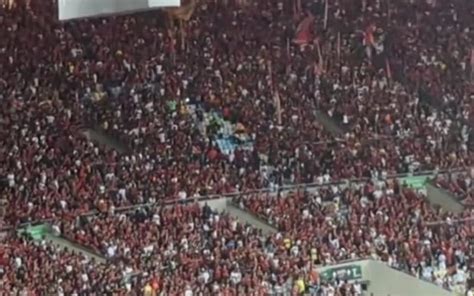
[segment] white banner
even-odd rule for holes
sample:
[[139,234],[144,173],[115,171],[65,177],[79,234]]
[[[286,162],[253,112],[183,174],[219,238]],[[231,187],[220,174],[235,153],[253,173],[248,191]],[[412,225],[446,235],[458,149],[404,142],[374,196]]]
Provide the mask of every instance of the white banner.
[[176,7],[180,6],[180,0],[59,0],[58,2],[59,20],[66,20],[79,18],[103,16],[117,14],[129,13],[138,11],[147,10],[151,8],[170,7]]

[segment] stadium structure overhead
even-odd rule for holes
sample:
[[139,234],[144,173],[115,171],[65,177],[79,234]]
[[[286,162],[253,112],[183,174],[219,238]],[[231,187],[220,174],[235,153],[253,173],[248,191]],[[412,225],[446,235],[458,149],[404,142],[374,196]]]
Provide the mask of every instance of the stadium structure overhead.
[[152,9],[168,7],[180,7],[181,3],[181,0],[104,0],[100,1],[92,0],[58,0],[58,14],[59,20],[64,21],[74,19],[92,17],[97,17],[110,15],[130,13]]

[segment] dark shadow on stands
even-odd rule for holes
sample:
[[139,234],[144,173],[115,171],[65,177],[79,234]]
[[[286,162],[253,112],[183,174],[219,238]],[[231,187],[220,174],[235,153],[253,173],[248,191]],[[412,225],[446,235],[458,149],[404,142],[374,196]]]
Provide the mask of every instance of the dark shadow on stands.
[[110,135],[104,130],[100,127],[96,126],[94,127],[84,128],[83,133],[88,139],[99,144],[115,150],[121,153],[130,153],[130,148],[126,144],[115,136]]

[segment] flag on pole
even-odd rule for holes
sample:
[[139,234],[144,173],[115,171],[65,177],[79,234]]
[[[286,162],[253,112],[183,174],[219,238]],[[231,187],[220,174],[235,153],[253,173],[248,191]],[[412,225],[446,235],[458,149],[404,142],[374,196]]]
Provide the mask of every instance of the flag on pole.
[[312,41],[313,37],[312,27],[314,19],[314,17],[311,13],[310,15],[304,18],[299,24],[296,30],[295,37],[293,40],[293,42],[299,45],[305,45]]
[[282,124],[281,109],[281,104],[280,95],[277,87],[275,86],[273,78],[272,66],[272,62],[270,61],[269,60],[267,65],[268,71],[268,77],[272,95],[273,96],[275,111],[276,118],[277,120],[277,124],[280,125]]
[[318,56],[319,64],[318,62],[319,66],[318,64],[319,71],[324,72],[324,62],[320,46],[319,41],[316,40],[316,47]]
[[328,15],[329,4],[329,0],[325,0],[325,4],[324,17],[324,30],[326,30],[327,29]]
[[294,0],[292,1],[293,11],[293,19],[296,20],[298,19],[302,12],[302,9],[301,0]]
[[471,49],[470,60],[471,75],[470,79],[471,77],[471,82],[474,82],[474,48]]
[[387,59],[389,58],[386,58],[385,63],[385,70],[387,78],[388,83],[390,86],[392,79],[392,73],[389,60]]
[[171,31],[173,30],[168,30],[168,32],[170,40],[169,47],[169,51],[171,55],[173,63],[174,65],[176,61],[176,39],[175,32]]
[[341,53],[341,39],[340,32],[338,32],[337,37],[337,47],[336,49],[338,61],[340,61]]
[[291,58],[290,44],[290,40],[288,37],[287,39],[286,50],[286,54],[289,61]]
[[282,124],[282,120],[281,103],[280,96],[279,92],[278,87],[274,87],[274,102],[276,110],[276,113],[277,123],[280,127]]
[[297,0],[295,0],[292,2],[293,14],[293,19],[296,20],[298,16]]
[[376,29],[375,25],[371,24],[365,29],[364,34],[364,45],[373,47],[375,44],[375,40],[374,33]]
[[180,19],[179,23],[180,31],[180,39],[181,51],[183,51],[184,53],[186,46],[186,34],[184,28],[185,25],[183,20]]
[[387,12],[387,18],[389,22],[391,18],[391,11],[390,4],[390,0],[386,0]]
[[174,17],[173,18],[185,21],[189,21],[191,18],[193,14],[196,7],[196,0],[189,0],[191,1],[187,4],[180,7],[174,8],[170,8],[166,9],[170,16]]
[[370,63],[372,60],[372,52],[376,44],[375,45],[375,40],[374,33],[376,28],[375,25],[371,24],[365,29],[363,39],[363,43],[365,47],[366,54],[369,61]]
[[321,76],[323,72],[319,64],[315,62],[314,61],[313,70],[313,74],[317,77]]

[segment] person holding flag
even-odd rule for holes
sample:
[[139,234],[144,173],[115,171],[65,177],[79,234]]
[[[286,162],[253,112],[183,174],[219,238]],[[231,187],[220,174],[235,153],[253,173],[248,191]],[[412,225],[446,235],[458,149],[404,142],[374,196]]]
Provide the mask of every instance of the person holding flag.
[[363,45],[365,46],[365,50],[367,57],[370,62],[372,61],[372,55],[376,45],[374,34],[376,30],[376,28],[375,24],[371,24],[364,30],[363,35]]

